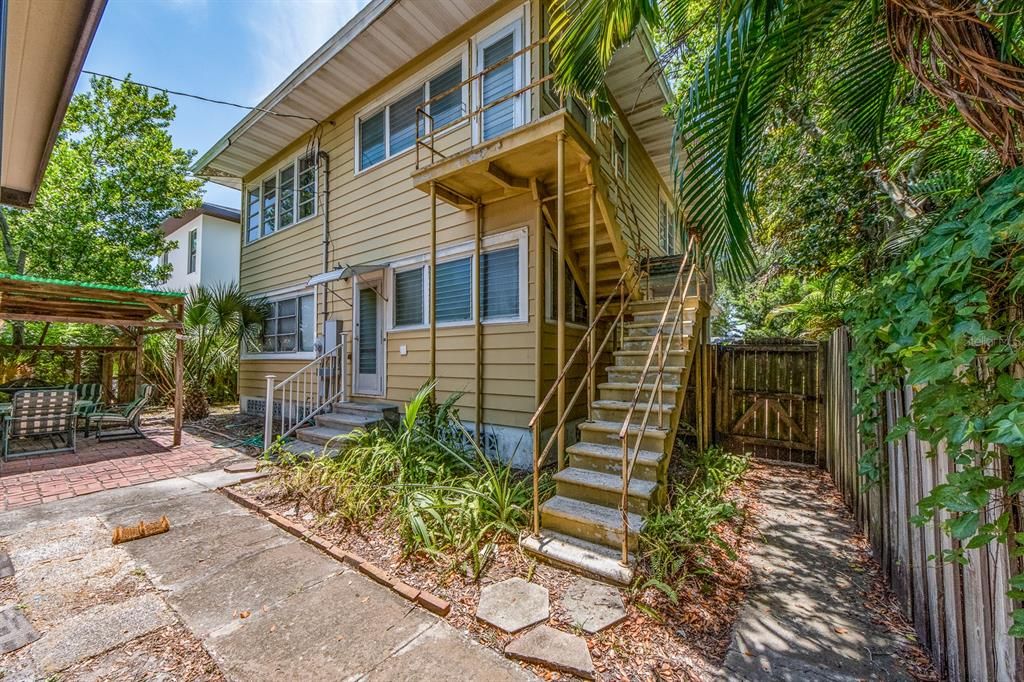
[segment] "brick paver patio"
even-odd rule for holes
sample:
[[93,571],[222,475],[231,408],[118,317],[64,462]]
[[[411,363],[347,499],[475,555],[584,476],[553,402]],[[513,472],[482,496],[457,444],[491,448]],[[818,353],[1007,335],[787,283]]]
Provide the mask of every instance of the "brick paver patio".
[[8,510],[85,494],[180,476],[216,468],[228,460],[239,457],[238,451],[228,448],[216,448],[214,443],[186,432],[182,434],[182,446],[171,449],[172,429],[164,424],[143,426],[147,439],[99,442],[92,438],[80,438],[78,452],[47,456],[37,456],[0,463],[0,511]]

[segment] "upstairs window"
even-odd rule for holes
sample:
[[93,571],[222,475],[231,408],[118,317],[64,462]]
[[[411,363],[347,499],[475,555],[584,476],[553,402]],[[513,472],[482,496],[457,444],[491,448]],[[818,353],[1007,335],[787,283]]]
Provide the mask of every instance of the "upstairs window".
[[197,262],[198,238],[198,227],[189,231],[188,238],[188,250],[187,273],[191,274],[196,272]]
[[625,133],[616,126],[612,126],[612,163],[614,172],[616,177],[624,179],[627,177],[628,144]]
[[433,128],[440,128],[460,118],[463,113],[463,88],[457,87],[463,81],[463,66],[461,61],[373,113],[358,119],[357,128],[359,170],[364,170],[412,148],[418,138],[430,129],[430,119],[425,118],[417,122],[417,109],[436,95],[442,95],[439,99],[426,106],[426,112],[433,117]]
[[315,155],[305,155],[283,167],[250,188],[246,195],[246,243],[251,242],[314,216],[316,212],[317,168]]
[[677,227],[675,223],[675,217],[668,200],[663,195],[659,199],[659,229],[661,245],[663,250],[666,255],[672,255],[678,252],[677,239]]

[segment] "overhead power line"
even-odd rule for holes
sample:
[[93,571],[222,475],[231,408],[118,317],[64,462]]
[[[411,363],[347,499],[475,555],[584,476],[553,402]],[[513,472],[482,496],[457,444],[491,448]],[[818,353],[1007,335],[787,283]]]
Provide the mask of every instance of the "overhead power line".
[[173,95],[190,98],[209,103],[217,104],[246,110],[255,111],[279,117],[305,120],[320,125],[321,122],[314,118],[296,114],[281,113],[255,106],[250,106],[170,89],[133,80],[115,77],[110,75],[83,69],[83,73],[109,79],[123,83],[131,83],[145,88],[159,91],[169,95]]

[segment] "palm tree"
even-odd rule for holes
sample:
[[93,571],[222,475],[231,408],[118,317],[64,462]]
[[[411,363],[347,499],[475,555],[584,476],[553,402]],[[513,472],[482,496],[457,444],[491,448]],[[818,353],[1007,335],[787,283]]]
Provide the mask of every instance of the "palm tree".
[[[209,414],[209,399],[211,394],[220,397],[226,394],[234,395],[240,351],[247,344],[256,344],[262,335],[263,323],[267,313],[267,303],[261,298],[249,296],[241,292],[236,283],[212,287],[198,286],[191,288],[186,297],[184,316],[185,337],[184,390],[184,419],[191,420],[202,418]],[[148,370],[165,388],[173,386],[172,373],[174,353],[174,339],[169,335],[153,335],[151,345],[147,349]]]
[[712,26],[714,34],[700,70],[676,108],[675,170],[680,204],[685,207],[688,227],[701,235],[705,249],[724,262],[730,274],[741,275],[753,269],[751,205],[758,156],[771,115],[787,87],[808,76],[811,64],[828,69],[829,104],[834,121],[875,148],[885,131],[887,111],[898,87],[908,81],[934,94],[944,105],[953,105],[967,123],[995,150],[1004,167],[1017,166],[1024,161],[1022,126],[1024,119],[1024,67],[1021,62],[1023,0],[554,0],[551,9],[551,48],[558,86],[564,91],[589,101],[597,113],[609,114],[603,74],[616,51],[643,26],[655,32],[665,47],[662,64],[686,56],[694,28]]

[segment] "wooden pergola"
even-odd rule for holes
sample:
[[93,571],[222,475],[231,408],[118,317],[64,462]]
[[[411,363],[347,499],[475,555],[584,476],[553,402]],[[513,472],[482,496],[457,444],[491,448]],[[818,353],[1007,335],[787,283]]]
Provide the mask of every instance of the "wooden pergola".
[[[181,293],[58,280],[11,274],[0,274],[0,320],[90,324],[120,328],[134,335],[135,343],[137,384],[141,374],[144,335],[174,330],[176,337],[176,347],[174,367],[174,430],[173,445],[178,446],[181,442],[184,357],[183,315],[185,295]],[[75,350],[75,347],[49,346],[45,349]]]

